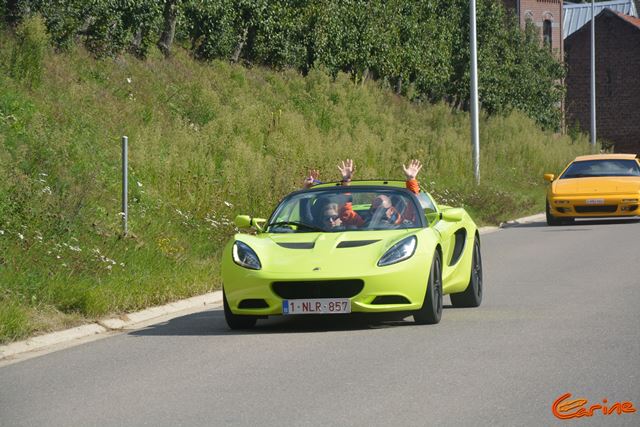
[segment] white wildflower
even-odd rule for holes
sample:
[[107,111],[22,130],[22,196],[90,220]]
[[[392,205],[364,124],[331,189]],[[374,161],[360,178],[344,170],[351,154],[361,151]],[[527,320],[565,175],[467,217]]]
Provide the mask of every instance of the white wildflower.
[[112,266],[111,265],[107,265],[106,268],[107,270],[111,270],[112,268]]
[[128,84],[131,84],[132,83],[132,79],[129,77],[127,77],[126,80]]
[[229,203],[231,202],[225,201],[224,202],[224,203],[226,206],[231,208],[232,206],[233,208],[233,204]]
[[144,185],[139,181],[137,181],[137,185],[138,187],[142,187]]
[[47,186],[42,189],[42,193],[51,195],[52,193],[51,188],[48,186]]
[[61,259],[61,256],[60,255],[56,255],[56,259]]
[[80,252],[82,251],[80,247],[78,246],[69,246],[69,249],[76,252]]
[[18,237],[22,240],[24,240],[24,235],[20,233],[18,233]]
[[5,231],[0,229],[0,235],[4,235],[5,233]]
[[125,264],[121,262],[119,265],[124,268],[125,266]]

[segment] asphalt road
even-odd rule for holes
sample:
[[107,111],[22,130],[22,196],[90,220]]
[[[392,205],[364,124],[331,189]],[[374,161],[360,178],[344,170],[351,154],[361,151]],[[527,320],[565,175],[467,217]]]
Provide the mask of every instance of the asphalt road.
[[59,426],[336,425],[527,426],[640,425],[640,413],[604,416],[598,411],[591,418],[557,420],[550,411],[553,401],[566,392],[595,404],[629,401],[640,411],[640,222],[584,224],[550,228],[538,223],[506,229],[482,237],[486,293],[483,305],[477,309],[445,309],[440,325],[420,327],[401,317],[336,316],[277,319],[259,322],[255,330],[243,333],[228,332],[220,309],[194,314],[0,368],[0,426]]

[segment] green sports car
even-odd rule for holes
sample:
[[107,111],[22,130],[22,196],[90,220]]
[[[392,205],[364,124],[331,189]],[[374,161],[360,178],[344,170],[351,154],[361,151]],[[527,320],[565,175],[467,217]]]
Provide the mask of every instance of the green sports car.
[[310,189],[294,192],[283,199],[268,220],[241,215],[234,220],[239,228],[255,227],[254,234],[236,234],[224,249],[222,264],[224,316],[231,329],[244,329],[253,327],[258,319],[273,315],[340,314],[355,312],[410,312],[418,324],[434,324],[440,322],[444,294],[450,294],[453,307],[477,307],[481,303],[483,291],[480,240],[476,225],[464,209],[438,206],[428,193],[415,194],[405,188],[403,181],[354,181],[348,186],[332,183],[318,185]]

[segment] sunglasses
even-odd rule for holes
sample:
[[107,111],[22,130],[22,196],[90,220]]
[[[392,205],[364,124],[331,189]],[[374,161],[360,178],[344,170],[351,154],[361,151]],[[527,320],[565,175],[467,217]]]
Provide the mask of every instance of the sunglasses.
[[339,217],[338,215],[333,215],[331,216],[327,216],[323,217],[323,221],[326,222],[332,221],[336,221]]

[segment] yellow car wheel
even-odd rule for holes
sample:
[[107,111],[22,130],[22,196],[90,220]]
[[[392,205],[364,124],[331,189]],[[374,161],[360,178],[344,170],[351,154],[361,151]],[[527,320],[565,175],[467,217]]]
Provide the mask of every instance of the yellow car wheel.
[[550,211],[550,208],[549,203],[547,200],[546,207],[546,219],[547,225],[552,226],[556,226],[561,225],[561,221],[557,218],[552,215]]

